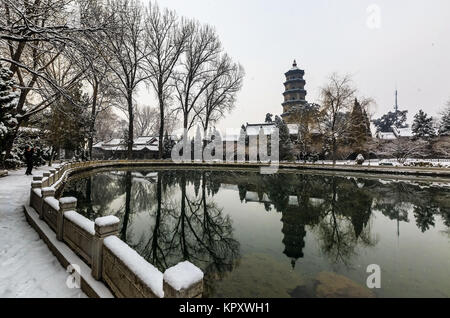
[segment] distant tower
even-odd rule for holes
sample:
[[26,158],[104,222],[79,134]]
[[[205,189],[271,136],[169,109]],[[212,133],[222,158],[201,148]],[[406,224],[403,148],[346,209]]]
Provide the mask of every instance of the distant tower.
[[398,111],[398,92],[396,89],[395,94],[395,113],[399,112]]
[[306,83],[303,78],[304,74],[304,70],[299,69],[295,60],[294,60],[292,68],[287,72],[285,74],[286,78],[286,82],[284,84],[285,88],[284,97],[284,101],[282,104],[283,108],[283,112],[282,117],[286,123],[292,123],[290,116],[290,112],[295,108],[300,108],[308,103],[305,99],[307,93],[304,88]]

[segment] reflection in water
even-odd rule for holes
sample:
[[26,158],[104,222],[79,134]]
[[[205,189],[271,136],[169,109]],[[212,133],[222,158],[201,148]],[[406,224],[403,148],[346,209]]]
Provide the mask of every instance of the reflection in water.
[[[370,259],[369,254],[374,253],[387,271],[394,264],[385,256],[395,250],[380,240],[392,240],[384,229],[395,223],[395,236],[399,237],[402,223],[410,225],[413,217],[418,231],[412,236],[414,240],[421,240],[421,235],[432,234],[437,246],[448,247],[447,237],[450,224],[450,197],[448,189],[441,185],[421,184],[410,182],[389,182],[376,179],[350,178],[293,173],[266,175],[247,171],[163,170],[143,171],[109,171],[75,176],[65,187],[64,195],[78,197],[78,211],[92,220],[99,216],[113,214],[121,219],[120,237],[139,252],[143,257],[163,271],[182,260],[188,260],[202,268],[205,273],[205,296],[270,296],[274,297],[330,295],[330,291],[324,291],[323,277],[329,277],[326,271],[338,272],[359,282],[348,283],[343,275],[344,286],[361,286],[365,280],[365,265]],[[441,272],[437,272],[436,281],[444,278],[438,296],[449,296],[448,261]],[[381,296],[394,295],[406,282],[392,274],[397,285],[377,292]],[[320,292],[313,287],[321,276]],[[256,230],[267,223],[268,232]],[[418,279],[424,282],[430,279],[422,274]],[[435,237],[436,227],[441,228],[441,233]],[[284,246],[281,250],[273,246],[280,243]],[[407,234],[411,235],[412,228],[408,227]],[[417,250],[428,246],[416,246]],[[405,249],[395,249],[401,253]],[[366,294],[358,290],[357,294]]]

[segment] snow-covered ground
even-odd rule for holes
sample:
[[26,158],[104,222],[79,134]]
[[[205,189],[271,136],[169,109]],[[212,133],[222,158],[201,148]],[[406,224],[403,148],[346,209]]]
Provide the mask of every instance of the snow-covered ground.
[[[10,171],[8,176],[0,179],[0,298],[13,297],[87,297],[80,289],[71,289],[67,287],[66,282],[68,274],[48,248],[46,244],[40,239],[37,233],[26,221],[23,210],[23,204],[28,203],[29,194],[32,177],[24,175],[25,169]],[[40,174],[50,167],[42,167],[32,171],[35,175]]]

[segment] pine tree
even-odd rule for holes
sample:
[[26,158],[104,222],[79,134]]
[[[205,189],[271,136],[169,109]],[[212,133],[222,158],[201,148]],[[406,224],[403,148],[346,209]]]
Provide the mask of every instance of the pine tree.
[[275,116],[275,124],[276,126],[279,130],[279,154],[280,160],[293,160],[293,147],[288,127],[284,121],[278,116]]
[[439,130],[439,135],[442,136],[450,136],[450,102],[449,105],[446,110],[445,110],[441,119]]
[[366,111],[366,110],[363,109],[364,123],[365,121],[366,130],[366,134],[368,138],[372,137],[371,126],[369,117]]
[[377,127],[377,132],[392,132],[392,128],[390,128],[394,125],[398,128],[405,128],[409,126],[406,123],[408,110],[402,111],[398,110],[397,112],[389,112],[380,118],[373,121],[375,126]]
[[356,98],[354,104],[350,117],[349,127],[346,136],[347,142],[350,146],[354,148],[355,152],[360,152],[364,146],[368,139],[367,122],[366,118],[367,116],[361,106],[361,105]]
[[[84,96],[80,84],[68,91],[72,101],[70,101],[64,97],[59,98],[52,106],[40,114],[39,124],[44,135],[43,137],[48,145],[52,147],[52,154],[50,160],[61,148],[74,153],[75,158],[80,158],[84,159],[85,155],[84,150],[89,134],[89,129],[90,115],[87,106],[88,105],[86,96]],[[51,159],[49,163],[51,164]]]
[[428,117],[426,113],[421,110],[414,116],[414,121],[412,126],[412,130],[413,134],[416,138],[429,138],[435,136],[435,132],[433,126],[433,119],[432,117]]
[[19,97],[18,92],[15,91],[15,84],[12,78],[12,74],[9,70],[5,68],[0,64],[0,156],[2,159],[2,164],[4,164],[3,159],[5,150],[4,147],[7,139],[10,138],[13,131],[17,128],[18,122],[15,116]]

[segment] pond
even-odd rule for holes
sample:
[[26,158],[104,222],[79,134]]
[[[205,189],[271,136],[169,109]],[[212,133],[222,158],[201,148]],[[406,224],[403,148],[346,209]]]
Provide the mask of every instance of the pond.
[[[450,186],[444,183],[391,180],[370,176],[358,177],[289,172],[263,176],[256,171],[230,170],[134,169],[132,170],[104,170],[72,176],[64,188],[62,196],[74,196],[78,198],[78,212],[92,220],[100,216],[115,215],[121,219],[119,236],[147,260],[162,271],[184,260],[189,260],[205,272],[204,297],[450,297]],[[372,289],[366,288],[367,268],[372,263],[381,268],[381,288]]]

